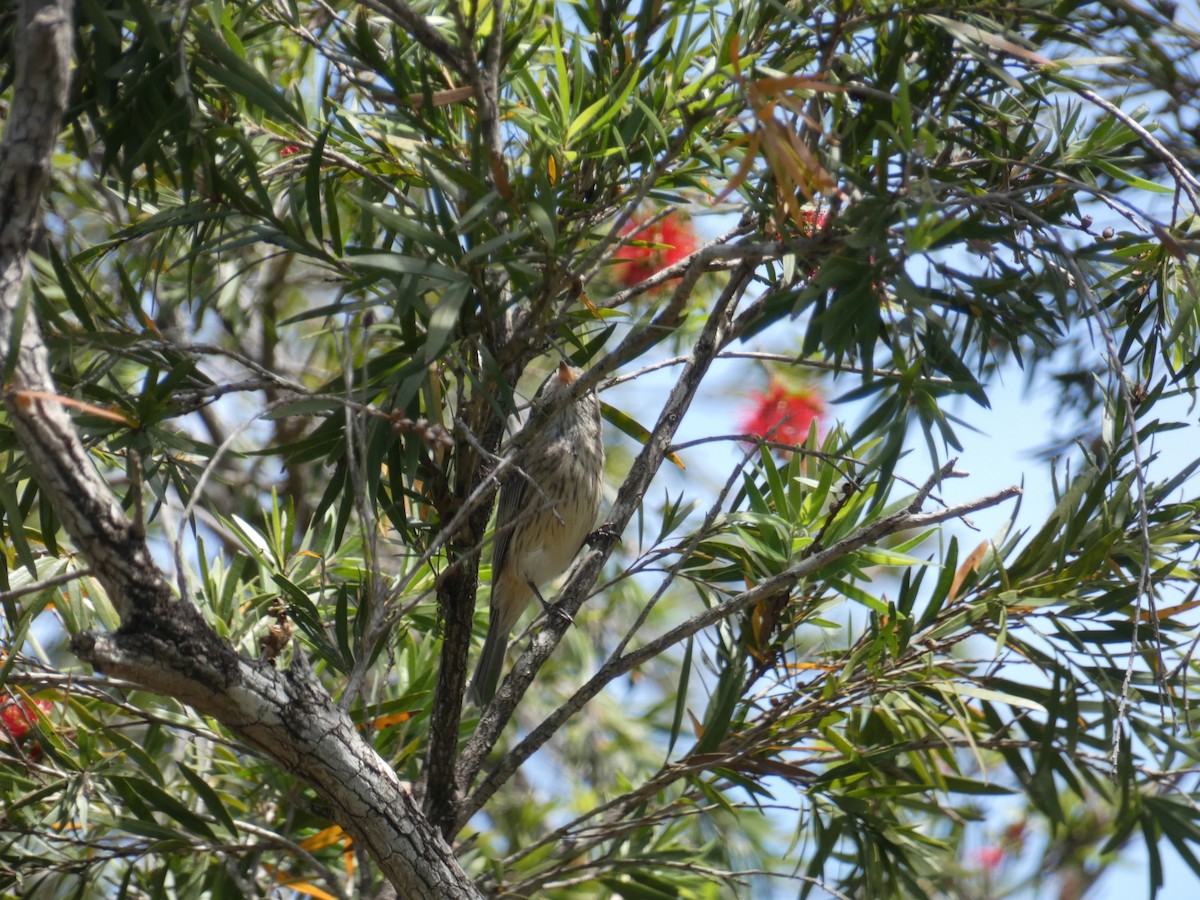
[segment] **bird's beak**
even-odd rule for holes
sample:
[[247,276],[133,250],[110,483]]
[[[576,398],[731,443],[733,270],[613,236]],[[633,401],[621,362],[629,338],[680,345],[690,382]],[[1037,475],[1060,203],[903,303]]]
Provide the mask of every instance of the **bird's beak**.
[[576,379],[575,375],[566,361],[561,361],[557,373],[558,378],[563,384],[572,384]]

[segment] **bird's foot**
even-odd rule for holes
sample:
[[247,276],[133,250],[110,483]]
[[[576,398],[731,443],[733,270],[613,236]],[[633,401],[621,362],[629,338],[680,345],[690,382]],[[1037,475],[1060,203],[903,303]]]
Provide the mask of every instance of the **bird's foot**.
[[605,523],[590,533],[585,539],[584,543],[590,547],[595,547],[601,543],[610,543],[615,541],[619,537],[619,533],[613,525]]

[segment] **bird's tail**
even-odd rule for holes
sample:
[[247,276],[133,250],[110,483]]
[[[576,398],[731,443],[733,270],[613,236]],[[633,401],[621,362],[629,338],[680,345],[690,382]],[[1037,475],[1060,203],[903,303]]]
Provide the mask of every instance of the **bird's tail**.
[[481,708],[491,701],[497,687],[504,662],[509,629],[503,627],[498,616],[492,615],[483,648],[472,679],[471,694],[474,701]]

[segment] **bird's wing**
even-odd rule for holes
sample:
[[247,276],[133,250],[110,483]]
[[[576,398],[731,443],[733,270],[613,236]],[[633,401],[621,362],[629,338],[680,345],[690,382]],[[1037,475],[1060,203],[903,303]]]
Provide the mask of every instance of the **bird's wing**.
[[[506,558],[511,537],[516,529],[510,525],[526,513],[525,504],[536,493],[529,487],[529,478],[517,471],[509,471],[501,484],[496,520],[496,529],[493,546],[492,567],[493,584],[495,584]],[[530,416],[535,415],[553,375],[538,389],[531,405]],[[520,453],[515,461],[516,466],[523,466],[530,455],[527,450]],[[508,522],[510,527],[501,529]],[[525,425],[530,421],[526,417]]]
[[515,530],[511,523],[516,522],[522,514],[527,492],[527,478],[519,472],[510,472],[501,485],[496,521],[496,529],[493,546],[492,565],[493,584],[499,576],[507,556],[511,538]]

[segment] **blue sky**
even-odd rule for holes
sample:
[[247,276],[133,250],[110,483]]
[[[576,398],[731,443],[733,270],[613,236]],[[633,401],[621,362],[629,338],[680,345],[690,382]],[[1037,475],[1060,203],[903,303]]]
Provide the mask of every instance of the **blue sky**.
[[[1071,427],[1058,406],[1056,390],[1042,374],[1028,389],[1026,373],[1010,365],[987,386],[991,407],[986,409],[966,399],[949,409],[976,429],[956,428],[963,451],[944,450],[945,456],[958,455],[958,468],[971,476],[946,482],[941,494],[951,504],[977,498],[1011,485],[1024,484],[1024,495],[1015,528],[1036,532],[1054,507],[1050,461],[1036,454]],[[738,431],[738,416],[747,396],[766,385],[766,370],[747,360],[719,361],[678,431],[677,442]],[[736,445],[708,444],[684,452],[687,473],[666,465],[658,481],[670,485],[673,494],[685,486],[688,496],[710,497],[706,486],[723,482],[740,449]],[[1147,862],[1140,835],[1135,835],[1126,858],[1109,867],[1103,880],[1088,894],[1089,900],[1124,900],[1148,895]],[[605,394],[605,399],[650,426],[677,367],[655,373]],[[1011,502],[972,515],[973,531],[959,521],[946,524],[945,536],[958,536],[961,558],[983,540],[995,538],[1015,510]],[[1161,453],[1150,476],[1164,478],[1194,459],[1194,431],[1190,428],[1156,438],[1156,444],[1143,450]],[[912,451],[898,470],[915,482],[923,482],[933,470],[923,441],[916,433],[908,440]],[[1176,897],[1179,886],[1193,883],[1194,876],[1164,841],[1163,853],[1168,889],[1159,896]],[[788,352],[780,345],[799,340],[795,330],[782,326],[755,346],[738,348]],[[865,411],[864,404],[831,405],[830,416],[852,426]],[[1194,422],[1197,416],[1180,399],[1163,405],[1159,417]],[[1013,807],[997,803],[989,824],[995,832],[1004,826]],[[829,397],[854,388],[854,377],[836,384],[822,383]],[[1053,885],[1038,892],[1013,895],[1021,900],[1040,900],[1056,896]],[[646,494],[649,501],[662,497],[662,487],[656,485]],[[1066,451],[1075,468],[1079,463],[1079,451]],[[986,836],[980,831],[969,846],[979,846]],[[1060,485],[1066,458],[1058,460]]]

